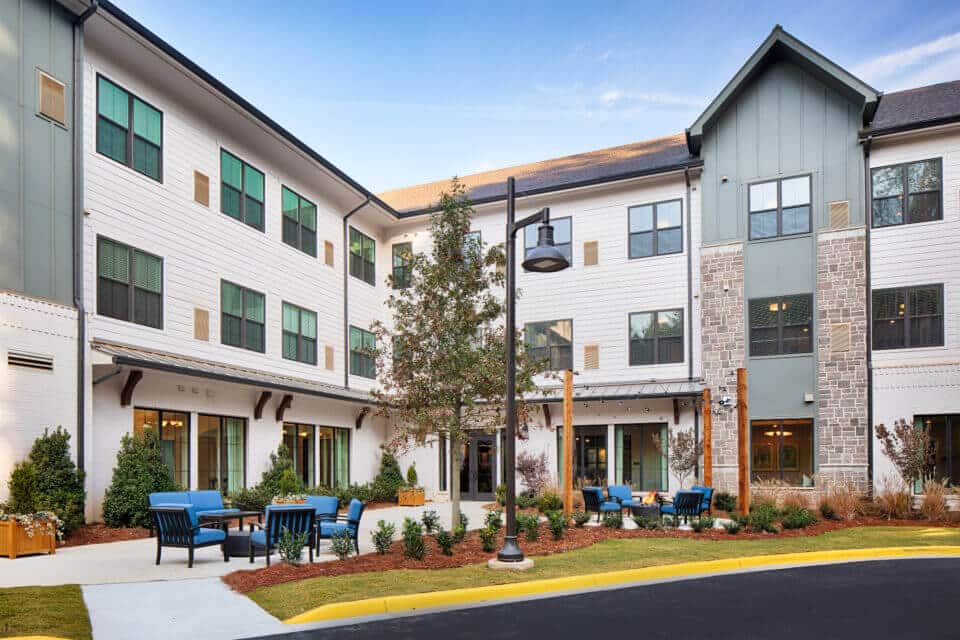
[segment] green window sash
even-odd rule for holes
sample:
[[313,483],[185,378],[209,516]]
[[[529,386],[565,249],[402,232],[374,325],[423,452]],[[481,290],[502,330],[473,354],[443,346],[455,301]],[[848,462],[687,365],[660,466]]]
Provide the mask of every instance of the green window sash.
[[98,77],[98,114],[107,118],[124,129],[129,128],[129,94],[124,90],[103,77]]
[[240,160],[225,150],[221,150],[221,174],[222,182],[230,186],[239,191],[243,191],[243,165]]
[[299,333],[300,329],[300,309],[292,305],[283,302],[282,311],[282,316],[283,330],[291,332],[295,334]]
[[129,263],[129,251],[128,247],[104,238],[99,238],[99,255],[98,264],[99,276],[125,283],[129,283],[129,276],[130,272]]
[[317,335],[317,313],[301,310],[300,316],[301,324],[301,332],[304,337],[311,339],[316,339]]
[[250,166],[244,163],[244,175],[245,181],[244,188],[246,195],[262,203],[264,199],[264,174]]
[[350,481],[349,474],[349,461],[350,453],[349,449],[350,433],[348,429],[334,429],[334,462],[335,472],[334,483],[335,487],[344,487],[348,486]]
[[134,120],[134,133],[138,136],[158,147],[161,146],[162,117],[160,112],[137,98],[133,98]]
[[134,284],[139,288],[156,293],[162,293],[162,261],[157,257],[135,250],[135,267]]
[[243,317],[243,299],[242,288],[229,282],[223,282],[222,287],[221,306],[223,313],[238,317]]
[[295,220],[299,221],[299,196],[285,186],[282,189],[282,209],[283,215]]
[[250,321],[262,324],[265,319],[265,300],[262,294],[249,290],[245,290],[244,317]]

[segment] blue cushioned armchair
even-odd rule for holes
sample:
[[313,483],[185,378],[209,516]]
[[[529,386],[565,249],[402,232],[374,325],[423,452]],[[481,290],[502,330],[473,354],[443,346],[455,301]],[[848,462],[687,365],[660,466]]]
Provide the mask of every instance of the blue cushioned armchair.
[[266,519],[262,525],[251,523],[251,527],[257,527],[250,534],[250,563],[254,563],[255,547],[263,547],[265,552],[266,563],[269,567],[271,552],[277,546],[285,529],[295,536],[307,533],[306,544],[309,550],[309,560],[313,562],[313,547],[312,542],[315,534],[316,520],[316,512],[314,508],[308,505],[303,505],[268,505],[265,510]]
[[708,487],[697,485],[691,487],[691,491],[698,491],[703,493],[703,497],[700,509],[701,513],[705,511],[708,515],[712,515],[712,498],[714,491],[713,487]]
[[636,505],[638,501],[633,500],[632,490],[629,485],[609,485],[607,488],[608,501],[620,503],[622,509],[628,509]]
[[581,488],[584,500],[585,509],[586,513],[597,512],[597,520],[599,523],[602,513],[615,512],[620,512],[622,508],[620,502],[605,500],[604,498],[602,488],[594,486]]
[[[221,492],[214,490],[198,490],[191,491],[157,492],[149,494],[148,499],[149,506],[153,507],[165,504],[184,505],[191,505],[197,507],[197,518],[227,515],[241,511],[235,508],[224,508]],[[153,520],[151,520],[151,536],[153,533]]]
[[319,539],[330,539],[335,535],[347,531],[354,544],[355,550],[359,555],[358,534],[360,521],[365,507],[363,502],[355,498],[351,500],[346,516],[337,516],[335,521],[322,521],[318,523],[317,544],[319,550]]
[[686,520],[693,516],[700,517],[703,498],[702,491],[684,490],[677,491],[672,501],[668,499],[658,498],[660,502],[659,512],[661,520],[664,514],[673,516],[676,524],[679,524],[679,518],[682,517]]
[[157,537],[156,565],[160,565],[162,547],[188,548],[188,568],[192,568],[195,548],[220,545],[224,563],[230,560],[225,547],[226,537],[225,524],[221,528],[203,527],[199,524],[199,510],[195,505],[166,503],[150,507],[149,512]]

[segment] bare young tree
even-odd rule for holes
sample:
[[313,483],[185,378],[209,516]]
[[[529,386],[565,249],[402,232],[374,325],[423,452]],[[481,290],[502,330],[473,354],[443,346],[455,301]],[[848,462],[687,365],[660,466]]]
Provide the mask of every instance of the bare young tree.
[[696,470],[703,452],[703,443],[692,431],[684,430],[672,430],[668,435],[665,442],[658,434],[652,435],[655,445],[662,455],[668,459],[669,468],[683,489],[687,477],[694,474]]
[[895,421],[893,428],[889,430],[884,424],[876,425],[875,432],[883,452],[893,463],[907,487],[913,487],[916,482],[933,479],[936,461],[936,443],[933,439],[930,427],[925,424],[916,427],[903,418]]

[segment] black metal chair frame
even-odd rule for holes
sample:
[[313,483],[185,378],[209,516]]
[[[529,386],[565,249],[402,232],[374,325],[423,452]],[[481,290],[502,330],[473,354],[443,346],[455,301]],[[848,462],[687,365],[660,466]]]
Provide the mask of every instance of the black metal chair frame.
[[[350,536],[353,541],[356,552],[359,556],[359,546],[358,541],[360,520],[365,509],[366,503],[362,503],[362,507],[360,512],[360,516],[356,521],[352,520],[346,515],[335,514],[335,518],[328,518],[324,521],[333,522],[344,522],[348,524],[348,533],[350,532],[349,525],[355,525],[353,534]],[[320,516],[317,517],[316,540],[316,546],[318,554],[319,552],[319,543],[321,539],[331,539],[331,536],[321,536]],[[328,516],[331,514],[324,514]]]
[[[675,509],[675,514],[666,514],[673,516],[675,520],[675,525],[679,526],[679,518],[683,515],[685,523],[689,522],[689,517],[695,516],[699,519],[702,513],[701,507],[703,496],[703,492],[697,491],[685,491],[678,497],[683,498],[683,502],[679,504],[671,499],[657,495],[658,504],[662,507],[665,504],[673,504]],[[661,523],[664,515],[661,508],[659,514]],[[696,494],[694,503],[694,496],[690,494]]]
[[[588,513],[593,512],[597,512],[597,521],[599,524],[601,517],[601,504],[605,501],[613,501],[611,500],[604,500],[602,489],[599,491],[586,491],[585,489],[581,489],[584,501],[584,511]],[[615,502],[619,504],[619,500]]]
[[[312,564],[314,560],[314,547],[311,543],[317,534],[316,510],[312,508],[291,507],[287,508],[272,507],[266,517],[266,522],[262,524],[249,523],[251,534],[255,528],[265,531],[266,545],[265,552],[266,564],[270,567],[270,558],[272,550],[276,547],[280,540],[283,528],[293,531],[303,531],[303,527],[297,524],[308,523],[306,546],[309,551],[309,560]],[[254,563],[255,546],[261,546],[253,540],[251,535],[249,546],[249,562]]]
[[188,568],[192,568],[194,560],[194,552],[196,548],[219,545],[223,555],[224,562],[229,562],[229,556],[226,549],[226,539],[227,529],[225,523],[220,523],[225,535],[223,541],[215,541],[198,544],[194,543],[194,535],[202,528],[214,528],[204,527],[204,523],[193,526],[186,508],[172,507],[150,507],[151,522],[157,534],[156,566],[160,564],[163,547],[184,548],[188,549]]

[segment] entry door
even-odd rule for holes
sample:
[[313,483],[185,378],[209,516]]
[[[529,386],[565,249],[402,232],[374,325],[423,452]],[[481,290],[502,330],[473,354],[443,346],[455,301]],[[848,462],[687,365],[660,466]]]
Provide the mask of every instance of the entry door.
[[461,471],[461,499],[468,500],[493,500],[495,489],[496,435],[483,434],[471,436],[468,442],[463,444],[463,465]]
[[574,470],[574,482],[578,481],[584,486],[605,486],[607,482],[607,428],[603,426],[597,427],[575,427]]

